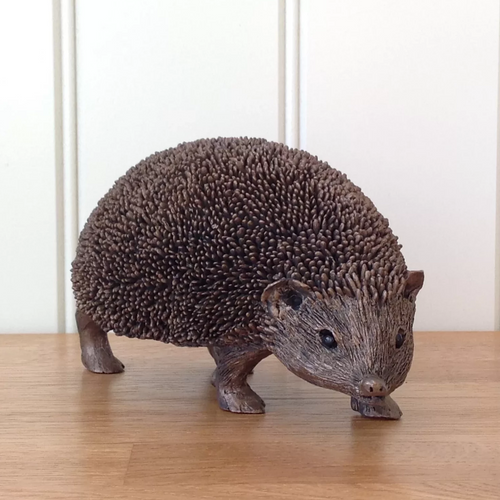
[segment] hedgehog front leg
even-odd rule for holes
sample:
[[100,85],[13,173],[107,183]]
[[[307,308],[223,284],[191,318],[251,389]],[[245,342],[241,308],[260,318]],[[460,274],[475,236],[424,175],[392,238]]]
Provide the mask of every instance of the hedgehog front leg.
[[219,406],[222,410],[238,413],[264,413],[265,402],[250,388],[247,382],[247,377],[252,371],[255,366],[263,359],[271,354],[269,351],[255,348],[243,347],[210,347],[209,350],[216,362],[217,367],[212,378],[212,383],[216,387]]
[[91,372],[108,374],[124,372],[124,366],[113,354],[108,340],[107,333],[100,328],[88,315],[80,311],[76,311],[76,321],[80,338],[82,364]]

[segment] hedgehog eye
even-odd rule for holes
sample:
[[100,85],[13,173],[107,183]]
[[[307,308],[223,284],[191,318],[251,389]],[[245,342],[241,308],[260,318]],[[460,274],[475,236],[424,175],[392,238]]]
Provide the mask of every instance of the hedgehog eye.
[[401,347],[405,340],[406,335],[403,329],[399,329],[398,333],[396,336],[396,340],[395,345],[396,349],[402,348]]
[[338,345],[333,334],[330,330],[324,329],[319,331],[319,335],[323,346],[329,349],[333,349],[337,348]]
[[297,292],[293,290],[289,290],[284,294],[282,298],[284,303],[289,306],[294,310],[298,310],[302,304],[303,300],[302,296]]

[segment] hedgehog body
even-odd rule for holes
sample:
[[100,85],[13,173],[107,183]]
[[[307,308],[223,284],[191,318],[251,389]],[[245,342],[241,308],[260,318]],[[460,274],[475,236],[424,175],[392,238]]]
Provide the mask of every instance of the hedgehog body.
[[332,297],[337,295],[356,296],[360,294],[381,300],[402,285],[406,269],[397,239],[369,199],[341,173],[309,154],[276,143],[253,139],[216,139],[187,143],[149,157],[127,172],[99,203],[82,232],[73,269],[73,281],[78,308],[86,312],[104,329],[131,337],[150,338],[180,345],[204,345],[259,336],[264,312],[260,302],[262,292],[271,283],[281,278],[295,279],[309,285],[315,293]]
[[[380,319],[392,303],[407,316],[403,322],[411,328],[414,310],[403,305],[409,275],[398,243],[386,220],[366,196],[343,174],[308,153],[261,139],[219,138],[186,143],[151,156],[129,170],[101,200],[89,218],[81,234],[72,270],[72,277],[78,312],[86,315],[103,331],[132,337],[153,339],[182,346],[244,346],[272,348],[286,307],[293,309],[294,294],[319,304],[314,311],[336,307],[359,308],[358,317],[367,317],[361,309]],[[270,297],[275,283],[281,283],[281,295]],[[285,307],[276,306],[281,300]]]

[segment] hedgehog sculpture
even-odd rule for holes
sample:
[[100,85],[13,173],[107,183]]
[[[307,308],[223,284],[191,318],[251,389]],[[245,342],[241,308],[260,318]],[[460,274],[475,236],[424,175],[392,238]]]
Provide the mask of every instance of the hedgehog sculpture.
[[408,271],[396,237],[371,201],[344,175],[308,153],[261,139],[222,138],[190,142],[151,156],[126,172],[100,201],[82,230],[72,272],[83,365],[94,373],[115,373],[123,371],[124,365],[112,354],[106,332],[142,339],[152,339],[181,346],[208,347],[217,365],[212,379],[221,409],[241,413],[263,413],[265,403],[247,384],[247,376],[262,359],[273,353],[289,370],[309,382],[350,395],[352,408],[369,417],[400,418],[401,412],[389,395],[404,382],[412,360],[415,298],[423,283],[423,271]]

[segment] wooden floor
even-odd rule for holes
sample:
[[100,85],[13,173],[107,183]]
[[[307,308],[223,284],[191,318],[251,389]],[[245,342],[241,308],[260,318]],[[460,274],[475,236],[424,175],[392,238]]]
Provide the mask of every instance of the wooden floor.
[[209,379],[214,364],[205,349],[177,348],[154,342],[111,337],[114,352],[126,365],[126,372],[118,375],[95,375],[84,370],[80,363],[78,341],[76,335],[0,335],[0,499],[121,499],[350,499],[454,499],[500,499],[500,333],[466,333],[424,333],[416,335],[416,357],[407,383],[393,395],[405,414],[400,421],[367,420],[350,410],[349,397],[307,384],[286,371],[275,358],[268,358],[260,364],[250,383],[267,402],[267,415],[235,415],[219,411]]

